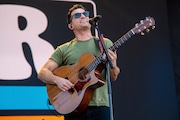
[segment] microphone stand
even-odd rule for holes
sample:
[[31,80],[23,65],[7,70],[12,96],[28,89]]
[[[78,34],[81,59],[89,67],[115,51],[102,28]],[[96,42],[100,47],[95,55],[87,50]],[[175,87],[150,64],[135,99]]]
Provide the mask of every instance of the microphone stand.
[[113,107],[112,102],[112,91],[110,79],[110,76],[109,65],[112,69],[113,67],[113,66],[109,56],[108,53],[107,49],[103,41],[103,38],[101,33],[100,32],[97,21],[94,21],[93,23],[95,26],[96,31],[97,29],[99,39],[101,43],[103,49],[103,53],[105,53],[107,61],[106,64],[106,75],[108,86],[108,95],[109,99],[110,113],[110,120],[114,120],[113,115],[113,109],[112,105]]

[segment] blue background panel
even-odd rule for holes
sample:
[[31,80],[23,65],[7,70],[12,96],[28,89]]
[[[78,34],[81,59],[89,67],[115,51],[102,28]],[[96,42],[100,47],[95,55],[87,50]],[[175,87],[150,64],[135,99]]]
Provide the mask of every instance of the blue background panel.
[[1,95],[0,106],[0,110],[46,110],[53,109],[52,105],[49,105],[48,102],[48,98],[46,90],[46,86],[2,86],[0,87]]

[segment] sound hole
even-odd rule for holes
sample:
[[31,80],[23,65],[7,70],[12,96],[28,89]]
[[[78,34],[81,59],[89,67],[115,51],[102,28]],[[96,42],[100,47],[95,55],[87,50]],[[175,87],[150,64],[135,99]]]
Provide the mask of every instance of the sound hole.
[[88,74],[88,69],[87,68],[84,68],[80,69],[80,70],[78,74],[79,79],[81,80],[85,80],[86,78],[87,72]]
[[79,71],[78,75],[79,79],[79,80],[75,85],[75,87],[74,87],[78,94],[79,95],[80,95],[82,90],[83,90],[84,85],[89,82],[91,78],[88,74],[88,69],[86,68],[81,68]]

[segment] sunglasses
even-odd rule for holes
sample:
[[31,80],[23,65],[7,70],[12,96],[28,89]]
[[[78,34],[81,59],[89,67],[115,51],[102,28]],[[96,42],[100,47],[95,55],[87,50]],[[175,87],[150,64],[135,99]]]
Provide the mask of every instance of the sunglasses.
[[89,11],[87,11],[80,13],[76,13],[71,16],[73,17],[77,18],[76,19],[81,17],[82,13],[85,17],[89,17]]

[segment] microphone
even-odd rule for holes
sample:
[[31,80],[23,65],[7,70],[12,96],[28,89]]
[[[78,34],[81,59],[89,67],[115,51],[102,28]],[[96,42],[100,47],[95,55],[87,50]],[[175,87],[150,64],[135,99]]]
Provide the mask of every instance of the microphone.
[[97,16],[89,19],[89,23],[92,24],[94,24],[99,21],[100,18],[101,20],[102,16],[103,15],[97,15]]

